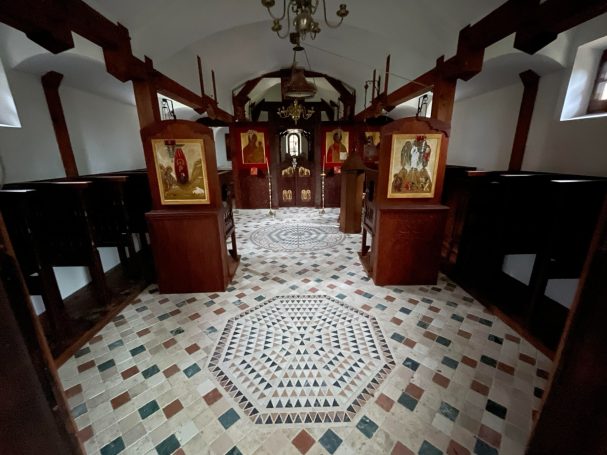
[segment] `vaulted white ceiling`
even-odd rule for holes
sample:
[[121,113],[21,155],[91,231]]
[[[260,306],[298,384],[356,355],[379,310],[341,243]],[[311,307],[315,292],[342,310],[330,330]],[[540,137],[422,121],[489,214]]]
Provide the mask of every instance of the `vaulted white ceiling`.
[[[293,56],[289,40],[280,40],[271,30],[271,19],[259,0],[84,0],[110,20],[124,24],[130,31],[133,51],[138,57],[149,56],[154,62],[155,67],[193,91],[199,92],[196,56],[203,58],[206,92],[211,93],[210,69],[215,69],[220,107],[231,112],[231,92],[244,82],[267,72],[290,66]],[[320,21],[322,31],[315,40],[308,40],[302,43],[306,49],[311,69],[340,79],[357,91],[357,111],[363,107],[365,81],[370,79],[374,68],[383,74],[387,55],[391,55],[390,92],[432,68],[440,55],[451,57],[455,53],[459,31],[467,25],[474,23],[502,4],[505,0],[326,0],[329,17],[333,16],[340,2],[346,2],[350,12],[339,29],[330,29]],[[121,84],[105,74],[93,77],[94,72],[102,71],[102,53],[96,46],[77,41],[77,48],[68,55],[52,55],[31,42],[21,33],[0,25],[0,49],[7,65],[18,70],[41,74],[52,69],[66,73],[65,83],[112,97],[132,103],[130,84]],[[462,85],[462,92],[469,96],[480,89],[485,90],[498,83],[502,85],[516,82],[520,66],[535,67],[542,74],[563,66],[554,56],[532,59],[513,50],[510,42],[496,46],[497,52],[486,52],[485,72]],[[299,54],[299,64],[308,67],[307,63]],[[277,1],[277,8],[282,9],[282,2]]]

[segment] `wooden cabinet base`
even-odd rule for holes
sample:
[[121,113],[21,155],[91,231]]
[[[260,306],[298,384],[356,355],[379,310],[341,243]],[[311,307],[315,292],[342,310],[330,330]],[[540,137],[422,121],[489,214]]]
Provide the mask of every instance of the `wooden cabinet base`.
[[155,210],[146,214],[148,223],[159,288],[160,293],[181,293],[225,291],[237,268],[239,261],[229,254],[227,249],[224,230],[223,211],[219,209],[209,209],[204,211],[166,210]]
[[371,248],[367,250],[364,244],[360,255],[361,262],[376,285],[427,285],[436,283],[438,277],[442,239],[448,207],[439,205],[413,205],[409,207],[397,208],[382,208],[378,210],[373,239]]

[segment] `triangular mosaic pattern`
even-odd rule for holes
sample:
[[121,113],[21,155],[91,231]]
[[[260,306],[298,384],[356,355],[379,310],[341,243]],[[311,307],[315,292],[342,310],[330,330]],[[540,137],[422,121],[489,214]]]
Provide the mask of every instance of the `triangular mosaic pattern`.
[[375,318],[338,300],[322,295],[291,295],[275,297],[228,320],[211,358],[208,367],[224,389],[235,399],[245,413],[257,424],[322,423],[339,423],[350,422],[396,364]]

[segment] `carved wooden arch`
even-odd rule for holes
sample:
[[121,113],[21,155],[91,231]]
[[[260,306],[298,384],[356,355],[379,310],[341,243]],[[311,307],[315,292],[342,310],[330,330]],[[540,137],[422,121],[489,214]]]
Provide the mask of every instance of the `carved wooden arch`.
[[[279,70],[270,72],[249,80],[244,83],[238,93],[233,94],[234,119],[237,121],[247,121],[245,106],[250,100],[249,95],[262,79],[269,78],[280,78],[282,86],[288,81],[291,75],[291,68],[286,68]],[[338,92],[340,100],[344,106],[343,120],[348,120],[353,118],[356,100],[356,92],[349,89],[344,82],[329,75],[313,71],[304,70],[305,77],[324,78]]]

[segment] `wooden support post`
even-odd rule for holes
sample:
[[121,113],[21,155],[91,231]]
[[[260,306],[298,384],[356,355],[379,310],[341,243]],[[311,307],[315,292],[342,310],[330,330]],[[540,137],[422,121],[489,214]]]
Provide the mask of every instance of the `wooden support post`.
[[43,75],[41,79],[50,115],[52,122],[65,173],[67,177],[76,177],[79,175],[64,114],[59,93],[59,87],[63,78],[62,74],[52,71]]
[[518,119],[512,149],[508,171],[520,171],[522,166],[527,140],[539,84],[540,76],[532,70],[528,70],[519,74],[524,86],[524,90],[521,102]]
[[576,297],[570,312],[554,363],[555,367],[548,387],[544,392],[543,406],[525,453],[532,455],[557,454],[595,454],[604,453],[607,443],[607,432],[603,431],[607,416],[607,395],[604,390],[607,379],[607,364],[604,360],[607,337],[604,322],[607,317],[607,280],[607,200],[606,200],[578,287]]
[[389,81],[390,63],[391,56],[389,54],[386,61],[385,79],[384,84],[383,97],[387,97]]
[[437,67],[438,73],[435,82],[433,91],[432,108],[431,117],[447,123],[451,123],[454,102],[457,79],[447,78],[442,74],[441,68],[444,62],[444,57],[440,57],[437,61]]
[[217,95],[216,85],[215,76],[214,70],[212,70],[212,76],[213,92],[213,96],[216,103],[218,104]]
[[151,76],[153,69],[153,63],[147,56],[145,59],[148,75],[146,79],[133,81],[133,85],[140,127],[143,128],[161,120],[160,110],[156,87]]
[[140,126],[142,128],[161,120],[160,112],[157,95],[154,84],[147,80],[142,81],[133,81],[134,90],[137,110]]
[[204,97],[205,95],[204,81],[203,74],[202,63],[201,59],[198,55],[197,57],[198,71],[200,86],[201,92],[201,96]]
[[373,75],[372,92],[371,101],[372,103],[375,98],[376,94],[376,69],[374,69],[373,71]]

